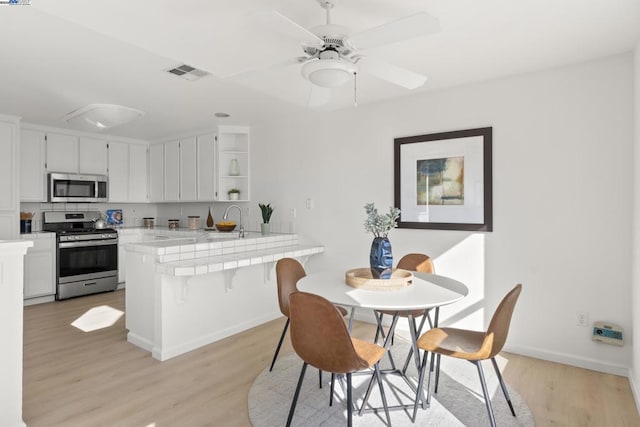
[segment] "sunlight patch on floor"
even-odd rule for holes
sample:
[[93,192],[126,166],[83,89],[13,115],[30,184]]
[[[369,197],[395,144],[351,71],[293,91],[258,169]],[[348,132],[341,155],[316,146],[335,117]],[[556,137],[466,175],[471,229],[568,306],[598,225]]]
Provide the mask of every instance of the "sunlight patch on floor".
[[102,305],[90,309],[73,322],[72,321],[71,325],[85,332],[88,332],[109,327],[116,323],[124,314],[124,312],[106,305]]

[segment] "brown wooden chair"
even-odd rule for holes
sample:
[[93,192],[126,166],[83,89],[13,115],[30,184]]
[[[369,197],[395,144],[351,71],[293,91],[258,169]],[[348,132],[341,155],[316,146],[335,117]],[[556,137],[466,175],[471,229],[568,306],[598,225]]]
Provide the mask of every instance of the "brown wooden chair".
[[[374,341],[377,343],[380,335],[384,338],[384,331],[382,326],[382,322],[384,314],[400,317],[407,318],[409,322],[409,327],[413,329],[416,337],[420,336],[426,320],[429,321],[430,327],[434,327],[430,314],[430,309],[425,310],[421,310],[401,311],[399,312],[387,310],[376,310],[376,318],[378,325]],[[428,273],[434,273],[435,269],[434,265],[430,257],[424,254],[414,253],[410,253],[402,257],[398,263],[396,268],[412,271]],[[403,367],[403,372],[405,372],[409,362],[413,353],[413,349],[411,349]],[[420,324],[416,327],[415,318],[422,317]],[[395,370],[395,364],[392,357],[391,360],[392,366]]]
[[[290,295],[290,300],[291,340],[294,350],[303,361],[303,365],[294,395],[286,425],[290,426],[294,413],[307,365],[313,366],[322,371],[346,375],[347,389],[347,410],[348,414],[347,425],[351,427],[353,410],[352,393],[352,373],[373,367],[380,391],[388,425],[390,425],[390,419],[379,368],[378,363],[385,353],[385,349],[381,346],[351,337],[348,330],[342,314],[331,302],[318,295],[302,292],[295,292]],[[333,396],[333,386],[331,392]]]
[[[287,319],[272,360],[269,371],[272,371],[290,323],[289,314],[289,297],[291,293],[297,291],[296,285],[299,280],[306,276],[306,272],[300,263],[296,259],[290,258],[281,258],[276,264],[276,271],[279,307],[281,312]],[[339,309],[345,317],[348,312],[340,306]]]
[[[425,350],[421,366],[413,415],[414,423],[420,399],[424,399],[423,382],[428,353],[432,352],[431,365],[427,387],[427,398],[423,402],[423,409],[430,403],[430,385],[434,359],[433,355],[437,355],[439,365],[441,355],[467,360],[476,365],[478,372],[491,425],[495,427],[495,419],[481,364],[481,361],[490,359],[498,378],[499,382],[512,414],[515,418],[516,415],[497,363],[495,357],[502,349],[506,341],[513,312],[522,288],[522,284],[518,284],[505,296],[497,308],[485,332],[451,328],[433,328],[421,336],[418,341],[418,348]],[[436,394],[439,376],[437,371],[435,389]]]

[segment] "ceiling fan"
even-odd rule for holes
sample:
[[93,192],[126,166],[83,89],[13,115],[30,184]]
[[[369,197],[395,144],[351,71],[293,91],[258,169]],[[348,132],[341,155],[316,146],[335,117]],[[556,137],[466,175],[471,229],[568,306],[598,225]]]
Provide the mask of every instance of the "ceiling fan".
[[310,106],[320,106],[330,101],[331,89],[344,85],[353,78],[355,91],[355,80],[358,73],[363,72],[368,73],[378,78],[408,89],[418,88],[426,82],[427,76],[372,58],[361,53],[367,49],[432,33],[439,31],[439,24],[436,18],[425,12],[416,13],[382,25],[353,34],[345,26],[333,24],[331,20],[331,11],[335,4],[326,0],[316,0],[326,12],[326,24],[315,27],[308,30],[277,11],[270,12],[270,26],[290,37],[294,37],[300,40],[305,55],[294,59],[302,65],[301,70],[302,77],[311,82]]

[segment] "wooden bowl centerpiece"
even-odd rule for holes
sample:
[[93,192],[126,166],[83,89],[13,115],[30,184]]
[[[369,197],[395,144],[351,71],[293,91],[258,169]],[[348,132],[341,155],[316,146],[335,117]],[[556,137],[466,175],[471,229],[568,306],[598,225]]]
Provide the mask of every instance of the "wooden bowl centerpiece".
[[216,223],[215,226],[218,231],[223,232],[229,232],[233,231],[236,227],[236,223],[231,221],[221,221],[223,222]]
[[354,288],[381,291],[391,291],[401,289],[411,285],[413,280],[413,273],[407,270],[399,269],[393,269],[390,279],[374,279],[369,268],[358,268],[349,270],[345,274],[345,280],[346,284]]

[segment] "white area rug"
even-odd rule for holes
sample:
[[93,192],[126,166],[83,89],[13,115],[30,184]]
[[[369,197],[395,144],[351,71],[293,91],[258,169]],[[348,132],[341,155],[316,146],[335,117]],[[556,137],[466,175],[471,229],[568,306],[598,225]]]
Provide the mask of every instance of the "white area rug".
[[[415,424],[411,423],[410,416],[412,410],[398,410],[390,411],[392,426],[490,426],[476,367],[471,363],[442,356],[440,381],[437,395],[432,393],[431,406],[425,410],[419,409]],[[296,354],[278,359],[272,373],[266,368],[255,380],[248,397],[250,419],[254,427],[268,427],[285,425],[302,364]],[[346,426],[346,397],[342,388],[336,383],[333,407],[328,406],[330,387],[330,374],[323,373],[323,389],[318,388],[318,370],[308,366],[292,424],[294,426]],[[491,362],[485,361],[483,367],[491,398],[497,426],[535,426],[533,415],[518,393],[507,385],[517,417],[512,416],[500,387]],[[413,401],[415,394],[407,384],[397,375],[383,375],[383,382],[389,406],[397,405],[400,398],[405,403]],[[354,410],[353,426],[382,426],[387,422],[382,408],[378,413],[368,412],[359,417]],[[353,380],[353,397],[359,409],[371,375],[354,375]],[[402,365],[410,346],[398,339],[391,350],[397,365]],[[378,387],[375,382],[369,401],[371,405],[382,407]],[[417,380],[415,364],[411,362],[408,374]],[[389,360],[386,355],[381,363],[382,370],[390,367]],[[502,371],[507,361],[498,357],[498,363]],[[435,372],[432,378],[435,383]]]

